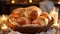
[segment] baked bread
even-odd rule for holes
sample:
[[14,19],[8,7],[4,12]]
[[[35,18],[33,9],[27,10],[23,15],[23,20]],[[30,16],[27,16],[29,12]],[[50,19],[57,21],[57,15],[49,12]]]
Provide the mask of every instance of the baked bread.
[[15,26],[21,27],[22,26],[31,24],[31,20],[29,18],[25,17],[20,17],[18,18],[13,18],[9,19],[9,21],[8,26],[13,30],[17,29],[15,30],[19,29]]
[[35,19],[38,18],[41,13],[41,12],[40,8],[39,8],[35,6],[31,6],[26,8],[25,9],[25,16],[31,19]]
[[[42,12],[40,16],[46,17],[49,21],[49,23],[52,19],[52,16],[45,12]],[[39,18],[40,18],[40,17],[39,16]]]
[[15,8],[9,16],[9,18],[14,17],[19,17],[24,16],[24,8],[16,8],[16,10]]
[[32,24],[37,24],[41,27],[49,25],[48,24],[48,19],[42,16],[39,17],[41,18],[38,18],[32,21]]
[[29,24],[31,24],[31,20],[29,18],[25,17],[19,17],[21,18],[17,18],[16,23],[17,23],[21,26]]

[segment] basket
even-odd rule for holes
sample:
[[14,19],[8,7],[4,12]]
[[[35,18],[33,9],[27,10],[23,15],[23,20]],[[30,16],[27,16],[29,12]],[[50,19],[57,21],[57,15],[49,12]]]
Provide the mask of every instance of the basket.
[[53,20],[52,19],[50,23],[48,23],[48,26],[40,27],[35,27],[31,26],[21,27],[16,26],[16,27],[15,31],[19,31],[21,33],[39,33],[43,31],[45,32],[49,29],[50,29],[53,24]]

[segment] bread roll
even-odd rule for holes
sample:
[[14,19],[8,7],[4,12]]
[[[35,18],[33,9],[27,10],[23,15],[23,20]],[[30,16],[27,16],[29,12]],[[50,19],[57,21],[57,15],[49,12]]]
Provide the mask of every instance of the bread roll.
[[42,16],[48,18],[49,22],[52,20],[52,16],[45,12],[42,12],[40,16]]
[[25,17],[19,17],[21,18],[17,18],[16,23],[17,23],[21,26],[29,24],[31,24],[31,20],[29,18]]
[[17,18],[16,19],[14,18],[10,18],[9,21],[8,25],[12,30],[19,29],[15,26],[21,27],[20,26],[28,25],[31,24],[31,20],[29,18],[25,17],[21,17]]
[[48,19],[42,16],[41,17],[32,21],[32,24],[39,24],[40,27],[47,26],[48,24]]
[[15,8],[9,16],[10,18],[13,17],[19,17],[24,16],[24,8],[16,8],[16,10]]
[[25,16],[31,18],[31,19],[35,19],[38,18],[41,13],[41,11],[38,7],[34,6],[31,6],[25,9]]

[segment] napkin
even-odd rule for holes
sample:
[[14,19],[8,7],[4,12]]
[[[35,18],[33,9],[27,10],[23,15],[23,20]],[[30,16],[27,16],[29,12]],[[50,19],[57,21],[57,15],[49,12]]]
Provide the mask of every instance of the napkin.
[[23,34],[16,31],[12,31],[7,34]]
[[50,29],[46,32],[36,33],[37,34],[55,34],[56,30],[54,29]]

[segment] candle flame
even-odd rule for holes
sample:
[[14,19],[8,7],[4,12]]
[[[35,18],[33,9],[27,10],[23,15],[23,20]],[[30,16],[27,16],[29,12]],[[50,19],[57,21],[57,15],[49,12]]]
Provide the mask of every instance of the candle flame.
[[60,1],[57,3],[60,4]]
[[3,14],[1,20],[3,20],[3,21],[7,20],[7,17],[4,15]]
[[30,3],[32,3],[32,0],[29,0]]
[[4,24],[3,23],[2,29],[7,29],[8,27]]
[[11,3],[14,4],[15,2],[16,1],[12,0]]

